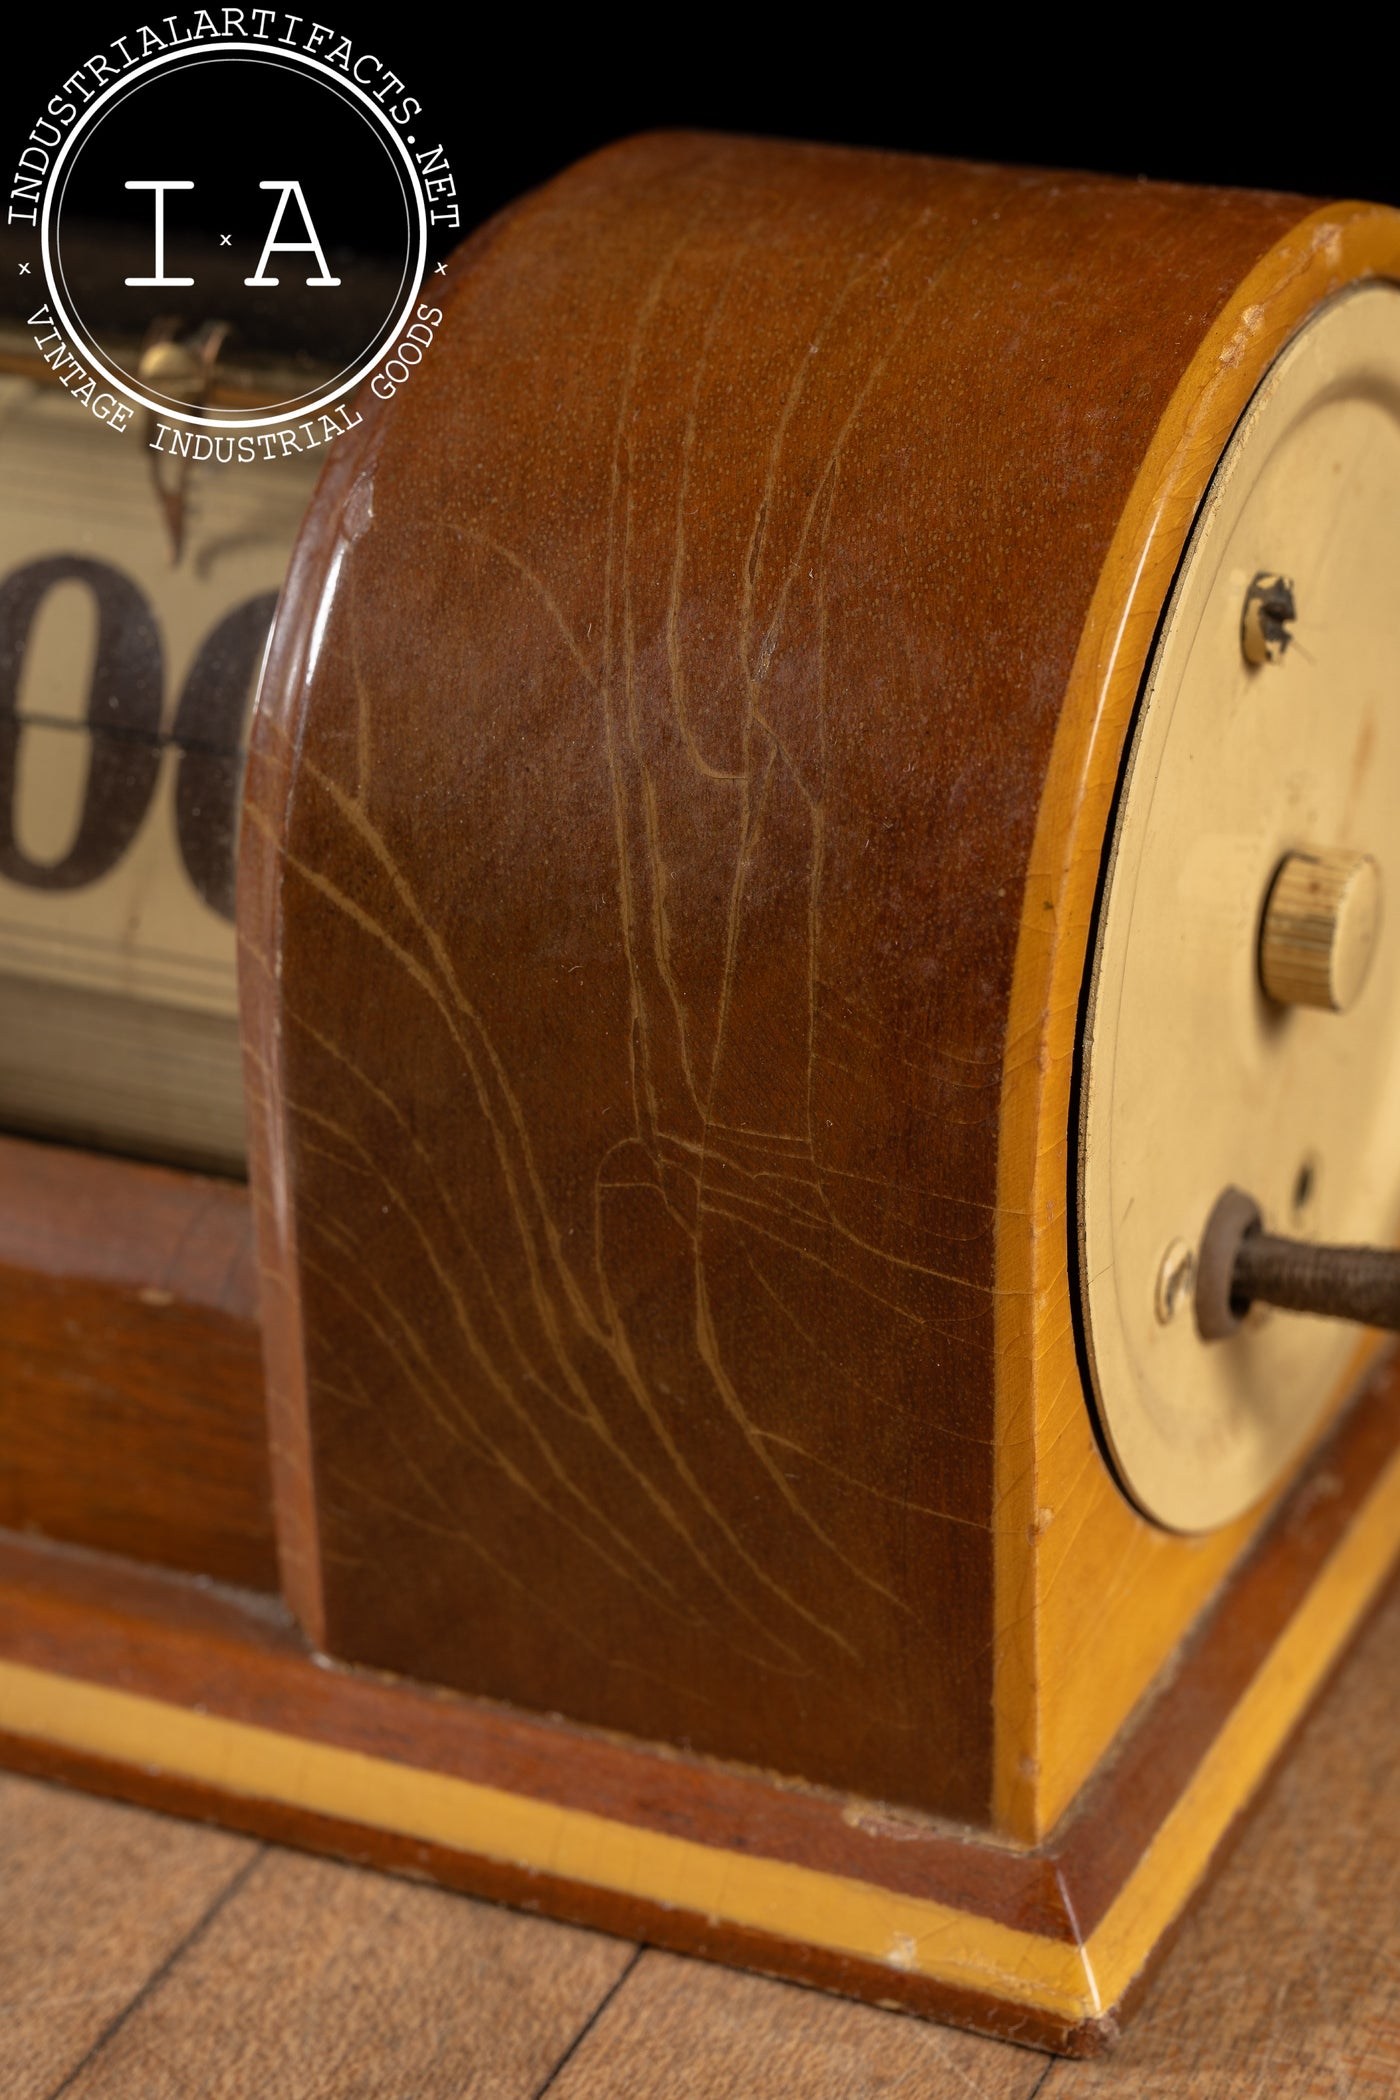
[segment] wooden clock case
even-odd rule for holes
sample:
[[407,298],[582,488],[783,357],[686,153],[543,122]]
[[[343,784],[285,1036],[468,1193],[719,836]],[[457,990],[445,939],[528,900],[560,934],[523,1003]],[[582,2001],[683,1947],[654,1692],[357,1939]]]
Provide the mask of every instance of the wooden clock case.
[[335,448],[303,529],[271,638],[245,786],[239,917],[260,1312],[252,1282],[253,1218],[234,1186],[11,1143],[2,1233],[8,1523],[35,1533],[0,1548],[0,1725],[9,1762],[1074,2053],[1101,2047],[1388,1570],[1400,1537],[1395,1375],[1357,1359],[1351,1400],[1293,1479],[1234,1523],[1191,1537],[1152,1524],[1124,1494],[1097,1440],[1076,1321],[1071,1150],[1078,1021],[1114,797],[1143,674],[1194,519],[1233,430],[1281,348],[1346,286],[1400,275],[1400,217],[1375,208],[697,136],[653,136],[610,149],[521,203],[470,241],[424,302],[436,340],[408,381]]

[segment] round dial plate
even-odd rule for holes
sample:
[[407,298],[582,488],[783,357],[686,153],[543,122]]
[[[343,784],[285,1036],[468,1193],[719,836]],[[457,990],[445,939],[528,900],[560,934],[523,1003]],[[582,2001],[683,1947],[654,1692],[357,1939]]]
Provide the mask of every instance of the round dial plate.
[[[1343,1324],[1256,1308],[1227,1341],[1201,1340],[1181,1253],[1197,1247],[1215,1199],[1231,1184],[1256,1199],[1268,1230],[1330,1241],[1393,1243],[1400,1220],[1400,287],[1377,284],[1344,293],[1322,309],[1280,354],[1235,432],[1205,500],[1167,609],[1130,744],[1106,866],[1081,1053],[1078,1200],[1079,1290],[1095,1403],[1120,1479],[1145,1513],[1175,1530],[1205,1531],[1246,1510],[1278,1480],[1356,1367],[1359,1332]],[[1286,854],[1306,849],[1367,854],[1378,864],[1380,927],[1363,989],[1345,1014],[1271,1001],[1261,988],[1258,939],[1271,883]],[[1297,608],[1281,658],[1250,664],[1241,642],[1249,587],[1261,574],[1288,578]]]

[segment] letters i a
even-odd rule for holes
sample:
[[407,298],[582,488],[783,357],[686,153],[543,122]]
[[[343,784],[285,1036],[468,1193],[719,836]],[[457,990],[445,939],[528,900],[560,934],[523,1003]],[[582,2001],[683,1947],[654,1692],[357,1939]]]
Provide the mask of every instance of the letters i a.
[[[244,278],[245,286],[263,288],[276,287],[281,279],[266,274],[269,261],[274,253],[305,253],[314,255],[320,275],[308,276],[305,282],[311,288],[337,287],[342,281],[331,274],[298,180],[264,180],[260,184],[260,189],[280,191],[280,200],[274,212],[255,276]],[[192,277],[172,277],[165,274],[165,192],[172,190],[193,190],[192,180],[128,180],[124,186],[129,190],[149,190],[155,193],[155,274],[148,277],[131,276],[124,279],[127,287],[187,287],[195,283]],[[294,196],[308,238],[298,241],[278,239],[290,197]]]

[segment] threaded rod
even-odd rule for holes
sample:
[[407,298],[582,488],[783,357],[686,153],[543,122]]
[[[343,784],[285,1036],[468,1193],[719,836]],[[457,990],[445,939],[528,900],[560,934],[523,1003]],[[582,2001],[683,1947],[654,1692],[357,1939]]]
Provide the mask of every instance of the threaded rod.
[[1230,1290],[1232,1304],[1241,1308],[1259,1300],[1289,1310],[1338,1318],[1377,1328],[1400,1331],[1400,1252],[1366,1246],[1321,1245],[1254,1231],[1242,1236],[1235,1254]]

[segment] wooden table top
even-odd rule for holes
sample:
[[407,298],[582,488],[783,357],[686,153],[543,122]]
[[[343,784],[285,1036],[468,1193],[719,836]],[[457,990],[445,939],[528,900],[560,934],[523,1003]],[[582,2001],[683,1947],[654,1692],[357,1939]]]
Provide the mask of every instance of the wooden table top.
[[1112,2056],[1078,2065],[496,1908],[488,1904],[13,1777],[0,1778],[0,2094],[7,2100],[430,2100],[670,2100],[906,2100],[1177,2100],[1367,2100],[1400,2092],[1400,1596],[1392,1589],[1281,1769],[1230,1862],[1177,1941],[1136,2021]]

